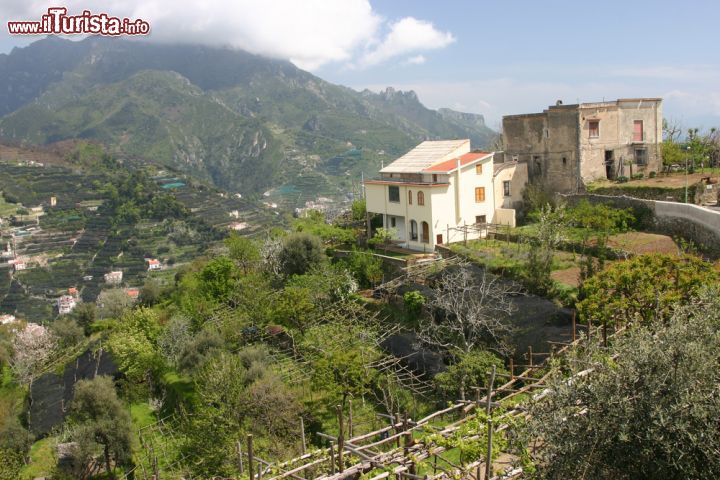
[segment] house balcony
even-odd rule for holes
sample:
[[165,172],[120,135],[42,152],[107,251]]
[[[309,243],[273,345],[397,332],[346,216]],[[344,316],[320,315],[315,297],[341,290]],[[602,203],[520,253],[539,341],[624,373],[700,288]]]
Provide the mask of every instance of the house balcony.
[[402,178],[382,178],[374,178],[369,180],[365,180],[365,184],[392,185],[404,185],[427,186],[446,186],[450,183],[446,180],[442,181],[436,180],[422,180]]

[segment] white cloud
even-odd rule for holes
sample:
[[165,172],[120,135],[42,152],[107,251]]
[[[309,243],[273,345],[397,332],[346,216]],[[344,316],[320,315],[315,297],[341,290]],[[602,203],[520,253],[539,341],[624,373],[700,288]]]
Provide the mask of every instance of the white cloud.
[[[334,62],[352,64],[360,56],[368,58],[368,63],[377,64],[396,56],[443,47],[454,40],[451,34],[437,31],[431,23],[413,18],[405,18],[389,26],[389,34],[383,39],[380,33],[386,21],[372,7],[369,0],[233,0],[173,0],[64,0],[61,4],[67,7],[69,14],[80,14],[83,10],[134,19],[140,18],[149,22],[151,27],[150,41],[193,43],[240,48],[251,52],[290,60],[302,68],[314,70],[323,65]],[[49,8],[59,3],[53,0],[3,0],[0,6],[0,18],[11,20],[38,20]],[[4,29],[0,41],[6,43],[12,40]],[[18,45],[24,39],[16,38]]]
[[404,64],[409,65],[420,65],[425,63],[426,62],[426,58],[422,55],[415,55],[417,56],[410,57],[405,60]]
[[457,40],[451,33],[437,30],[432,23],[411,17],[406,17],[390,25],[390,30],[382,42],[368,51],[360,60],[360,66],[369,66],[376,65],[398,56],[420,51],[444,48]]

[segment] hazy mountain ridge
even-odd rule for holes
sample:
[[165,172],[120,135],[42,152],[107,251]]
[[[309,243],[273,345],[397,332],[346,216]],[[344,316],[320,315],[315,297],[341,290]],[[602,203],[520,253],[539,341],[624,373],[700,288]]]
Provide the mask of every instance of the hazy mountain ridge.
[[[155,45],[131,41],[91,38],[78,43],[50,38],[0,56],[0,92],[22,92],[21,96],[0,95],[0,136],[8,140],[43,144],[76,137],[100,140],[116,151],[179,169],[227,189],[257,194],[270,187],[282,185],[299,176],[317,176],[337,194],[348,189],[348,180],[362,173],[373,174],[388,157],[399,155],[423,139],[469,137],[477,148],[488,144],[494,133],[485,126],[481,116],[426,109],[413,92],[399,92],[390,88],[382,93],[360,92],[325,81],[288,63],[234,50],[196,46]],[[65,59],[61,62],[50,62],[44,72],[41,59],[48,55]],[[32,83],[22,82],[26,77],[34,79]]]

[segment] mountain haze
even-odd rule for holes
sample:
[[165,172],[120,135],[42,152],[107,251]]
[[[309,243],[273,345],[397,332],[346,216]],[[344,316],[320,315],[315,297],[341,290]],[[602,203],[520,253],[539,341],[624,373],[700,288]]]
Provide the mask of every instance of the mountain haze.
[[291,204],[319,195],[336,196],[349,190],[362,173],[374,175],[382,162],[392,160],[423,139],[448,138],[470,138],[476,148],[488,145],[495,132],[486,127],[482,116],[442,109],[438,111],[425,108],[413,92],[400,92],[389,88],[383,92],[357,91],[327,82],[285,61],[266,58],[236,50],[189,45],[161,45],[115,39],[89,38],[79,42],[48,38],[0,57],[0,138],[18,143],[45,144],[72,138],[100,140],[119,156],[141,159],[177,169],[228,190],[257,195],[270,188],[283,186]]

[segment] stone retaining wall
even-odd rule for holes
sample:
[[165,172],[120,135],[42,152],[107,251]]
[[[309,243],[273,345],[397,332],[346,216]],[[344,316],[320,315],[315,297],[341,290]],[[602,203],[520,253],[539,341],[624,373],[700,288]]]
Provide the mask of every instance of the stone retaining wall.
[[625,196],[612,196],[592,194],[574,194],[564,195],[559,195],[572,205],[585,198],[592,203],[603,203],[610,204],[616,208],[632,208],[640,218],[642,227],[655,232],[676,237],[680,237],[691,242],[703,253],[713,258],[720,258],[720,211],[710,209],[691,204],[663,201],[641,199]]

